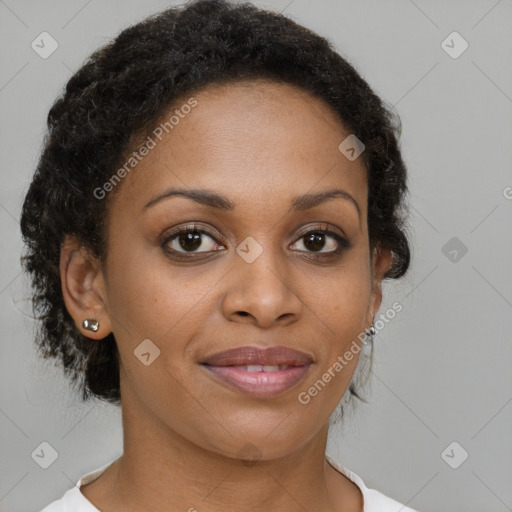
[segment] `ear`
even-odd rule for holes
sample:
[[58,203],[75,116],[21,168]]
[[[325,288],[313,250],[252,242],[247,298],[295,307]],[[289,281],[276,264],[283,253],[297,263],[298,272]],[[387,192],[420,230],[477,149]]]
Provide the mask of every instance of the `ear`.
[[370,295],[367,317],[367,325],[370,326],[373,320],[373,317],[379,309],[382,301],[382,281],[386,272],[390,267],[392,263],[392,254],[390,249],[383,249],[378,246],[374,250],[372,258],[372,269],[373,273],[372,288]]
[[[94,339],[101,339],[105,337],[112,331],[110,319],[107,312],[107,306],[104,276],[99,263],[82,244],[73,237],[67,236],[61,248],[60,261],[60,270],[61,284],[64,301],[68,312],[74,320],[77,327],[84,336]],[[99,329],[95,332],[84,329],[82,322],[86,319],[93,319],[99,322]]]

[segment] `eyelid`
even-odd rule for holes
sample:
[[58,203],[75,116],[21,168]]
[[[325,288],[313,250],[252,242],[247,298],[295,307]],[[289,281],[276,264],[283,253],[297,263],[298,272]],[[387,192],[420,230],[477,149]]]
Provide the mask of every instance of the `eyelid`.
[[[299,231],[297,238],[298,239],[312,231],[330,232],[347,240],[348,242],[348,238],[345,233],[342,229],[336,226],[326,222],[322,222],[317,226],[313,226],[309,225]],[[340,231],[341,233],[336,232]]]
[[345,251],[353,247],[354,243],[347,238],[342,229],[339,230],[344,234],[342,235],[333,229],[329,228],[329,224],[324,223],[318,227],[310,226],[300,233],[294,244],[299,242],[302,238],[310,233],[320,233],[335,240],[338,246],[338,248],[334,250],[324,252],[320,251],[319,252],[311,251],[298,251],[307,258],[319,260],[323,258],[338,257]]
[[[220,243],[221,245],[225,245],[225,243],[218,239],[223,237],[208,228],[202,225],[196,221],[192,221],[191,223],[178,227],[169,233],[162,235],[160,245],[164,246],[174,239],[182,233],[193,231],[197,231],[201,234],[205,234],[212,238],[216,243]],[[204,251],[195,254],[200,254],[212,251]],[[186,255],[186,252],[182,253]],[[189,254],[193,254],[192,252]]]

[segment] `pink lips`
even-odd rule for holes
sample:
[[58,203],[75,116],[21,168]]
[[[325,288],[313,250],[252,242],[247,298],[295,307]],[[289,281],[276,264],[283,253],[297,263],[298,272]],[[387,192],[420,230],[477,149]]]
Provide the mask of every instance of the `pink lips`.
[[238,390],[256,397],[268,397],[277,395],[293,387],[304,377],[314,360],[308,354],[282,346],[275,346],[264,349],[253,346],[246,346],[217,353],[208,357],[201,364],[207,371]]

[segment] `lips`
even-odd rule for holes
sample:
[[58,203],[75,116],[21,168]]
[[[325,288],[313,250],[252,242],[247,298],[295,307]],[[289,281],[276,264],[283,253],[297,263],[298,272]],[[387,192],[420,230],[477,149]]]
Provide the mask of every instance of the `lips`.
[[312,357],[305,353],[282,346],[276,346],[265,349],[252,346],[246,346],[214,354],[206,358],[201,364],[216,381],[242,392],[260,398],[265,398],[281,394],[297,385],[306,375],[313,361]]
[[312,357],[303,352],[283,346],[274,346],[263,349],[255,346],[243,346],[214,354],[206,358],[202,363],[214,366],[244,366],[251,365],[274,366],[302,366],[313,362]]

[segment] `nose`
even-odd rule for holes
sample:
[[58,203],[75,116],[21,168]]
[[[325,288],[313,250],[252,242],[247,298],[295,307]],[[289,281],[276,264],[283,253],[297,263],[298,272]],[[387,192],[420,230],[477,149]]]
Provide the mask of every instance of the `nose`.
[[228,320],[241,323],[254,324],[262,328],[269,328],[275,325],[287,325],[298,320],[302,314],[304,305],[296,290],[298,282],[297,274],[294,270],[294,265],[280,256],[272,253],[268,250],[264,250],[255,260],[250,263],[237,255],[232,269],[227,280],[227,288],[224,294],[222,303],[223,313]]

